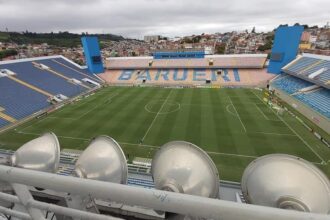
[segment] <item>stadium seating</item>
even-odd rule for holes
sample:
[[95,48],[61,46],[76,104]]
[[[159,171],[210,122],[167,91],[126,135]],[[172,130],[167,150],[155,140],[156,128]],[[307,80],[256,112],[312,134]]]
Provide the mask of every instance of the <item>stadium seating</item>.
[[5,109],[4,113],[16,119],[21,119],[36,112],[49,106],[50,105],[47,101],[47,96],[37,92],[6,77],[0,77],[0,86],[1,90],[0,99],[0,106]]
[[94,75],[87,73],[89,72],[85,69],[80,69],[71,63],[67,61],[62,58],[56,58],[52,59],[48,59],[37,61],[53,69],[55,69],[62,74],[70,78],[74,78],[78,80],[80,80],[84,78],[88,78],[94,81],[98,82],[99,81]]
[[87,89],[83,88],[85,87],[80,86],[70,83],[66,80],[45,70],[40,69],[36,67],[30,62],[21,62],[19,63],[0,65],[0,68],[8,69],[12,71],[17,74],[15,77],[21,80],[39,88],[50,93],[54,95],[61,94],[70,97],[77,95]]
[[330,67],[329,70],[328,70],[319,76],[318,78],[321,82],[325,84],[328,83],[329,83],[330,79]]
[[[153,57],[122,57],[108,58],[106,62],[106,67],[111,70],[118,69],[131,69],[162,68],[166,68],[170,69],[177,68],[209,68],[209,61],[212,59],[213,63],[212,67],[219,68],[263,68],[265,64],[267,56],[262,54],[258,55],[213,55],[207,56],[202,59],[153,59]],[[152,65],[148,66],[150,61],[152,61]]]
[[313,85],[313,84],[298,78],[290,76],[291,75],[283,75],[283,76],[276,80],[275,80],[273,85],[288,93],[288,94],[292,94],[299,91],[299,90]]
[[314,92],[303,94],[299,94],[295,95],[296,98],[304,102],[310,106],[310,107],[324,115],[329,118],[330,118],[330,94],[329,90],[325,89],[322,88]]
[[282,69],[285,73],[307,80],[316,84],[324,87],[330,89],[330,61],[329,57],[317,55],[303,54],[304,55],[298,57],[292,62]]
[[320,87],[311,91],[305,92],[301,92],[302,89],[313,86],[314,84],[303,80],[299,78],[284,74],[284,75],[278,78],[274,81],[272,85],[281,90],[296,98],[310,107],[321,114],[329,118],[330,118],[330,92],[328,89]]
[[301,58],[297,60],[294,64],[289,66],[287,69],[287,70],[292,72],[295,73],[299,73],[303,71],[310,66],[317,62],[318,60],[314,58],[306,57],[301,57]]
[[136,85],[141,84],[143,79],[146,79],[145,84],[158,85],[191,86],[202,85],[206,84],[205,80],[211,80],[211,85],[226,86],[251,86],[264,85],[275,76],[275,75],[267,73],[265,69],[221,69],[222,73],[218,75],[216,70],[204,68],[200,69],[184,69],[161,69],[139,70],[108,70],[104,73],[98,75],[109,84],[123,84]]
[[[55,56],[51,57],[45,57],[30,59],[0,62],[0,69],[8,70],[16,75],[11,75],[7,76],[2,74],[0,80],[0,107],[4,109],[3,114],[8,116],[6,119],[0,117],[0,128],[9,124],[8,117],[14,118],[11,122],[21,119],[50,106],[47,100],[50,97],[60,94],[69,97],[74,97],[91,88],[94,85],[83,83],[79,85],[79,81],[86,78],[95,82],[99,82],[99,79],[93,75],[89,74],[86,69],[82,69],[60,56]],[[51,69],[43,69],[35,64],[43,64]],[[75,82],[70,79],[80,80]]]
[[0,128],[9,124],[9,122],[1,118],[0,119]]

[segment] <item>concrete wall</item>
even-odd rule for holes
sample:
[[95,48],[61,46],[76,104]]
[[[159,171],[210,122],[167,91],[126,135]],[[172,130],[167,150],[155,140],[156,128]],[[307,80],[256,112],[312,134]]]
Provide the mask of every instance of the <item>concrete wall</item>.
[[296,99],[284,92],[276,88],[272,87],[272,89],[275,89],[277,97],[278,96],[279,97],[295,109],[306,117],[316,125],[328,133],[330,133],[330,120],[324,116],[317,112],[312,109],[305,104]]

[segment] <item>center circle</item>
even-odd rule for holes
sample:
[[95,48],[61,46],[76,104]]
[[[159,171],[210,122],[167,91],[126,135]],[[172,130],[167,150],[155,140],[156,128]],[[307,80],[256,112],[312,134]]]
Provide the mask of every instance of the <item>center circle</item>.
[[177,102],[162,100],[154,100],[145,105],[145,110],[150,113],[159,114],[169,114],[177,111],[180,110],[181,107],[179,103]]

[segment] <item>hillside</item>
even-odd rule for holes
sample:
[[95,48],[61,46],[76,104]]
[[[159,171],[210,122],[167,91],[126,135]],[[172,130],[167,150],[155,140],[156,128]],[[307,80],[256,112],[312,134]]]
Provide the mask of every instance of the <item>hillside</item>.
[[[17,32],[0,32],[0,42],[10,42],[20,44],[37,44],[46,43],[50,45],[62,47],[76,47],[82,44],[80,40],[82,34],[77,34],[66,32],[52,33],[54,32],[48,33],[39,33],[25,32],[21,33]],[[116,41],[123,40],[125,39],[121,36],[110,34],[97,34],[97,35],[101,41]]]

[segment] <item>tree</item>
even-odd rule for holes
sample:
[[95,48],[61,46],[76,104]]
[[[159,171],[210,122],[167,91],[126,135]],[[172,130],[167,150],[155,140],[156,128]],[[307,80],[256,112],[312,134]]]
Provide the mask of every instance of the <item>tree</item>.
[[255,27],[254,26],[251,32],[252,33],[256,33]]
[[224,43],[220,43],[222,44],[217,44],[215,48],[216,54],[224,54],[226,49],[226,44]]
[[0,51],[0,60],[2,60],[2,59],[10,56],[14,56],[18,54],[19,53],[15,50],[11,49],[7,50]]

